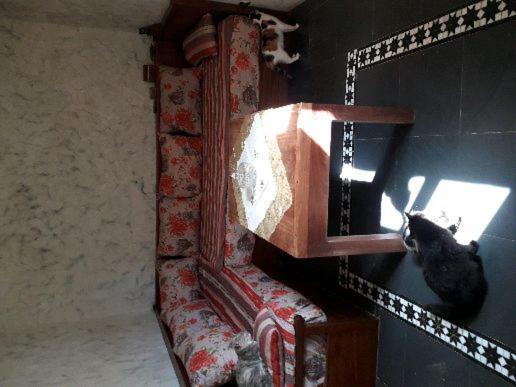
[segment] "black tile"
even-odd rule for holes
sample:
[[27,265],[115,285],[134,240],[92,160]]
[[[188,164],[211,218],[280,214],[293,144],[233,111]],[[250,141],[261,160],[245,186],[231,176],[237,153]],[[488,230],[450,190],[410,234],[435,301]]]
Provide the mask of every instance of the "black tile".
[[459,140],[458,136],[430,136],[426,137],[412,137],[407,140],[403,146],[400,152],[397,163],[396,186],[396,191],[392,199],[394,206],[399,210],[404,211],[410,199],[409,183],[411,179],[419,176],[424,178],[424,184],[415,198],[412,208],[408,208],[408,210],[423,210],[432,196],[437,186],[442,179],[448,179],[455,176],[457,165],[457,152]]
[[[355,85],[356,89],[355,98],[355,105],[370,106],[399,106],[399,61],[391,61],[358,71]],[[355,138],[361,139],[366,138],[387,138],[393,135],[394,125],[356,125]]]
[[290,71],[293,78],[289,83],[288,90],[288,95],[289,103],[304,102],[315,102],[315,98],[313,84],[313,70],[297,64],[293,64],[290,68]]
[[328,103],[343,104],[345,103],[346,71],[346,57],[339,56],[318,65],[314,67],[314,73],[316,81],[313,85],[315,101],[319,103]]
[[404,30],[411,25],[420,21],[420,16],[418,10],[419,1],[415,0],[399,0],[395,1],[387,0],[375,0],[374,9],[374,26],[373,39],[377,40],[388,35]]
[[484,235],[479,240],[480,247],[479,254],[482,259],[485,274],[488,285],[488,293],[483,305],[479,313],[468,325],[473,329],[498,340],[513,348],[516,347],[516,331],[513,329],[516,324],[516,311],[511,307],[505,307],[511,303],[516,291],[516,285],[514,281],[516,277],[516,268],[514,264],[514,258],[516,255],[516,242],[500,238],[492,237]]
[[310,17],[311,13],[326,2],[328,0],[306,0],[294,8],[291,12],[292,18],[295,20],[302,18],[306,18]]
[[421,21],[429,19],[435,18],[444,14],[450,13],[452,11],[472,3],[472,0],[420,0],[418,7],[418,14]]
[[374,7],[374,0],[363,0],[359,1],[351,0],[329,0],[327,4],[332,6],[334,10],[338,10],[339,18],[338,22],[334,27],[334,35],[337,41],[337,51],[340,55],[344,55],[349,51],[369,44],[373,38],[372,34]]
[[[472,183],[491,185],[495,187],[503,187],[510,190],[509,194],[487,226],[485,233],[509,239],[516,240],[516,154],[515,150],[516,140],[516,133],[509,134],[488,134],[464,135],[460,137],[459,151],[458,155],[459,167],[456,176],[456,180]],[[479,219],[482,215],[482,205],[477,208]]]
[[414,109],[416,116],[412,135],[458,134],[459,130],[461,83],[462,37],[449,42],[410,54],[402,58],[400,65],[400,96],[399,101],[400,105]]
[[399,97],[399,61],[390,61],[361,70],[357,72],[356,83],[356,89],[355,102],[357,105],[376,106],[397,106]]
[[516,110],[513,105],[516,100],[516,44],[516,21],[513,20],[501,25],[491,27],[466,36],[464,47],[464,65],[462,87],[462,109],[461,130],[466,133],[499,132],[516,131]]
[[490,370],[477,363],[472,362],[469,364],[471,381],[470,386],[473,387],[505,387],[514,386],[514,384]]
[[[309,46],[312,57],[312,61],[313,65],[325,62],[337,55],[337,41],[334,32],[337,25],[343,16],[340,10],[341,7],[336,7],[331,0],[328,1],[311,13],[310,22],[310,29]],[[320,26],[326,26],[323,28]]]
[[406,370],[405,364],[407,359],[405,350],[406,344],[406,332],[407,328],[404,322],[394,317],[384,310],[378,312],[380,318],[379,335],[378,356],[377,377],[384,385],[391,386],[404,386],[404,374]]
[[467,360],[463,356],[456,352],[451,348],[437,341],[426,334],[413,327],[408,327],[406,330],[407,339],[406,346],[406,362],[404,365],[406,368],[405,375],[404,386],[417,386],[426,387],[444,386],[454,387],[469,386],[469,369],[463,365]]

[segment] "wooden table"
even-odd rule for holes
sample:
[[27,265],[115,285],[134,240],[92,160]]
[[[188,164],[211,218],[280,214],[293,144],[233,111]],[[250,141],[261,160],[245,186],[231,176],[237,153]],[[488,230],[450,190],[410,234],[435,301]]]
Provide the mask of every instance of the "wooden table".
[[252,115],[233,120],[230,125],[229,148],[230,152],[229,167],[230,175],[228,189],[229,203],[228,214],[251,231],[295,257],[300,258],[363,254],[405,251],[404,245],[399,234],[377,234],[327,237],[329,177],[329,159],[332,121],[341,121],[395,124],[410,124],[414,122],[414,113],[409,109],[299,103],[258,112]]

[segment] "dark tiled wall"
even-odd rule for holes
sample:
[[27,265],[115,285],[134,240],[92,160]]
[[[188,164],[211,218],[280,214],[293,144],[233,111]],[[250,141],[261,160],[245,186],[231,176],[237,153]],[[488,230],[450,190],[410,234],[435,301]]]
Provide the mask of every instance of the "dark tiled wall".
[[[360,71],[357,76],[355,105],[409,106],[415,109],[417,115],[416,124],[404,138],[395,127],[355,126],[355,168],[377,171],[386,166],[390,167],[381,186],[354,183],[352,187],[352,233],[369,233],[379,231],[379,202],[384,191],[397,209],[403,209],[408,199],[407,181],[415,175],[425,176],[426,181],[414,205],[416,209],[424,208],[440,180],[447,179],[509,187],[511,192],[479,240],[490,292],[480,313],[468,321],[458,321],[511,347],[516,347],[516,313],[514,307],[516,263],[516,21],[508,21]],[[302,26],[296,33],[296,46],[303,59],[291,67],[294,77],[290,90],[290,101],[307,101],[333,103],[344,103],[347,51],[367,45],[377,39],[469,3],[455,0],[330,0],[316,1],[308,0],[295,10],[295,18]],[[387,312],[377,310],[381,323],[378,378],[379,386],[494,386],[507,384],[503,379],[395,318]],[[386,255],[355,257],[350,260],[351,270],[379,285],[422,304],[438,303],[438,299],[425,283],[420,268],[409,253],[403,258]],[[333,181],[339,176],[337,166],[333,172]]]

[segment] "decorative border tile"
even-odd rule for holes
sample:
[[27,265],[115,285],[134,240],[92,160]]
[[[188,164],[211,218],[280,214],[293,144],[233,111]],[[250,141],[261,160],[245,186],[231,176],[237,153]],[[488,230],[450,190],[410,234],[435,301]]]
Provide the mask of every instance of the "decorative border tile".
[[[340,228],[340,235],[349,235],[350,229],[350,224],[349,219],[350,215],[351,193],[351,176],[344,175],[341,187],[341,199]],[[357,50],[348,52],[347,60],[346,86],[345,105],[354,105],[354,100],[356,73],[356,66]],[[354,122],[344,122],[344,128],[343,151],[342,159],[343,171],[351,170],[353,164],[354,144],[353,140]],[[348,256],[344,256],[339,259],[339,285],[347,289]]]
[[482,0],[466,6],[398,33],[389,36],[358,50],[356,68],[357,70],[380,63],[418,49],[424,48],[440,43],[458,36],[508,19],[516,16],[516,6],[514,0]]
[[[516,17],[516,0],[481,0],[384,38],[365,47],[348,52],[345,100],[345,105],[354,105],[356,76],[358,70],[387,61],[394,58],[447,41],[467,33]],[[375,285],[349,271],[347,255],[339,258],[339,284],[345,288],[350,288],[384,308],[398,317],[430,335],[471,359],[498,373],[508,380],[516,382],[516,355],[513,350],[480,334],[453,324],[435,315],[414,303]],[[349,235],[351,198],[351,179],[344,175],[342,186],[340,225],[340,235]],[[343,149],[343,171],[351,171],[353,163],[353,139],[354,123],[345,121],[345,129]]]
[[480,363],[487,368],[496,372],[512,382],[516,382],[516,353],[506,346],[480,334],[454,324],[426,310],[421,306],[372,283],[353,273],[348,271],[348,287],[406,322],[430,335],[465,356]]

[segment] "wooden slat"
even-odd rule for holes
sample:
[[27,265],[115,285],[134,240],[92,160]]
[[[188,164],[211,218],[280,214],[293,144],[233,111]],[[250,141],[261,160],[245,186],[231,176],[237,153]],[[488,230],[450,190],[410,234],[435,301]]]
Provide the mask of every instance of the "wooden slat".
[[334,117],[334,121],[347,121],[359,123],[397,124],[413,124],[415,119],[414,111],[410,109],[401,107],[383,107],[361,106],[352,106],[332,104],[305,104],[307,108],[311,108],[314,112],[321,111],[330,112]]
[[304,387],[305,364],[304,360],[305,344],[305,322],[302,316],[296,315],[294,318],[295,340],[295,380],[294,387]]
[[328,256],[371,254],[386,252],[403,252],[407,251],[400,235],[392,232],[387,234],[377,234],[357,235],[330,237],[320,246],[314,245],[309,250],[309,257]]

